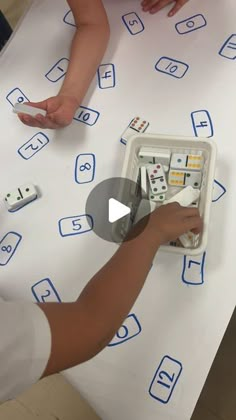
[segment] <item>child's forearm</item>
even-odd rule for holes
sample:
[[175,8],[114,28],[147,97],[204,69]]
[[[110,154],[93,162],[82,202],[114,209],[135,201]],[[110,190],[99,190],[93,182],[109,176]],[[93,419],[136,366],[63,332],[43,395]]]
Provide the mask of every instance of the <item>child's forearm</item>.
[[63,84],[59,93],[61,95],[71,96],[75,98],[79,106],[85,95],[101,61],[107,46],[109,38],[109,25],[105,23],[106,24],[82,24],[77,30],[72,42],[69,67]]
[[153,245],[143,233],[133,240],[122,244],[118,250],[108,263],[91,279],[81,294],[77,302],[61,304],[54,303],[40,304],[49,321],[52,333],[52,344],[51,355],[44,376],[51,374],[85,361],[91,358],[104,348],[111,340],[117,331],[132,307],[143,286],[150,269],[153,258],[158,248],[158,245]]
[[87,314],[92,317],[91,322],[94,326],[97,336],[97,342],[102,348],[108,344],[119,328],[121,324],[128,314],[136,300],[143,286],[147,276],[150,270],[153,259],[158,249],[159,244],[152,245],[145,232],[133,240],[123,243],[115,254],[107,264],[93,277],[80,295],[78,302],[84,306],[85,311],[87,307]]

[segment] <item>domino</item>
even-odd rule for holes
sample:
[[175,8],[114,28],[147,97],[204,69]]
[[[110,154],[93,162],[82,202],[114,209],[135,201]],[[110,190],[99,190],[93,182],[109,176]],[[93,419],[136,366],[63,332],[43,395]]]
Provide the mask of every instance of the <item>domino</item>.
[[174,170],[170,170],[169,173],[168,181],[169,185],[173,186],[177,186],[181,187],[186,186],[192,186],[193,188],[197,188],[199,189],[201,185],[201,181],[202,177],[201,172],[178,171]]
[[190,231],[189,232],[180,236],[179,239],[184,248],[193,248],[194,246],[197,235],[196,235]]
[[26,104],[21,104],[17,103],[14,105],[13,112],[18,113],[22,113],[30,115],[33,117],[34,117],[39,114],[43,115],[45,117],[47,113],[46,111],[39,108],[36,108]]
[[5,197],[5,203],[7,207],[8,211],[12,212],[18,210],[27,204],[31,202],[37,198],[38,194],[36,189],[34,185],[30,184],[26,184],[22,186],[21,186],[17,189],[13,191],[8,193]]
[[140,203],[135,216],[134,224],[138,223],[140,220],[152,212],[156,209],[156,205],[155,202],[150,201],[146,199],[142,199],[140,202]]
[[179,169],[185,170],[186,169],[194,171],[201,171],[203,167],[204,161],[203,156],[201,155],[183,154],[173,153],[171,159],[170,168],[178,170]]
[[150,201],[159,202],[164,202],[165,200],[165,194],[160,194],[156,195],[152,194],[153,193],[149,191],[149,199]]
[[125,146],[130,137],[137,133],[144,133],[148,127],[150,123],[140,117],[136,117],[132,119],[129,125],[122,135],[120,140]]
[[147,198],[148,191],[147,176],[147,171],[145,166],[142,166],[140,171],[141,173],[141,194],[142,198]]
[[181,206],[186,207],[190,206],[192,203],[198,200],[200,195],[200,191],[199,189],[195,189],[191,186],[188,186],[186,187],[178,193],[169,199],[164,201],[164,204],[167,204],[175,202],[179,203]]
[[141,162],[147,164],[151,164],[160,163],[160,164],[165,166],[165,167],[169,168],[170,159],[171,157],[171,153],[169,149],[150,148],[146,147],[141,147],[138,155]]
[[165,174],[161,164],[157,163],[159,164],[151,165],[147,166],[147,171],[150,184],[151,192],[155,195],[163,193],[168,189],[165,177]]

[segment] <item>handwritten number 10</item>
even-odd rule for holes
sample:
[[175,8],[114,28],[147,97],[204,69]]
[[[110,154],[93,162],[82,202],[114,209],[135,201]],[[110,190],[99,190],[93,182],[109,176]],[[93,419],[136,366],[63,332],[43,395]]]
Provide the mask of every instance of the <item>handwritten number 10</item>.
[[167,70],[169,67],[171,68],[169,69],[170,73],[173,73],[177,70],[178,66],[174,65],[171,67],[170,67],[173,63],[171,61],[169,64],[165,69]]

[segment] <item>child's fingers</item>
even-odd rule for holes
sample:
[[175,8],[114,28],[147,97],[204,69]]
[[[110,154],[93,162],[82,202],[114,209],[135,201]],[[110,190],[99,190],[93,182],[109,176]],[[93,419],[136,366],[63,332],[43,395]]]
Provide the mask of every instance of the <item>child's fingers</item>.
[[186,231],[190,231],[189,230],[193,231],[193,233],[197,234],[201,232],[203,228],[203,223],[202,219],[198,216],[194,216],[196,217],[193,217],[186,219]]
[[150,12],[151,13],[153,14],[158,12],[163,8],[169,4],[173,2],[173,0],[160,0],[159,2],[155,4],[151,7]]
[[144,0],[141,4],[144,12],[148,11],[158,2],[155,0]]
[[43,100],[45,101],[37,102],[29,102],[25,104],[27,104],[33,107],[40,108],[44,110],[47,110],[47,100]]
[[37,123],[34,118],[29,115],[20,113],[19,115],[18,113],[18,117],[21,121],[23,123],[28,126],[35,127],[37,127]]
[[188,0],[177,0],[175,4],[168,14],[169,17],[172,17],[173,16],[181,9],[183,5],[187,3]]

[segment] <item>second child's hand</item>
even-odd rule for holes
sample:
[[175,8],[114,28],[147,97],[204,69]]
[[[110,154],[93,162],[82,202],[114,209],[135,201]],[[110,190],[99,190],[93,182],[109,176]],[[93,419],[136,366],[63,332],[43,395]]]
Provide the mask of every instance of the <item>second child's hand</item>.
[[186,4],[188,0],[143,0],[141,3],[144,12],[149,12],[152,14],[159,12],[160,10],[169,4],[173,3],[174,1],[175,5],[172,8],[168,14],[169,18],[173,16]]

